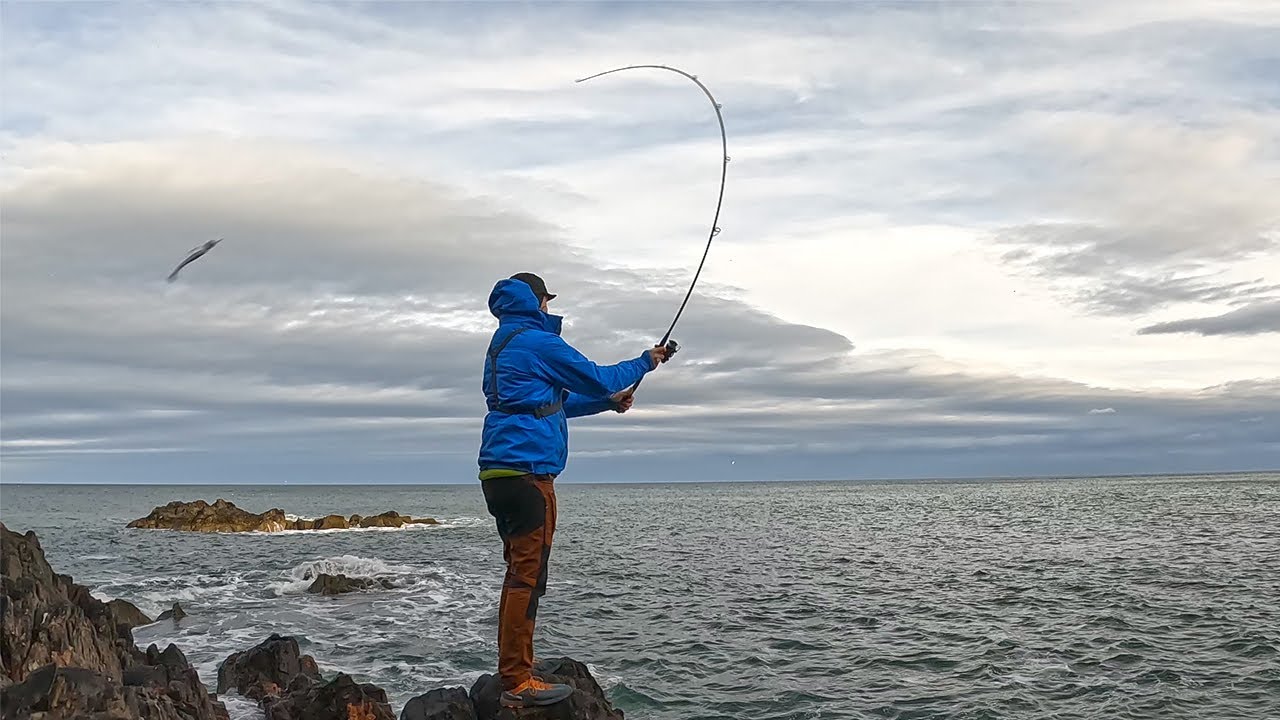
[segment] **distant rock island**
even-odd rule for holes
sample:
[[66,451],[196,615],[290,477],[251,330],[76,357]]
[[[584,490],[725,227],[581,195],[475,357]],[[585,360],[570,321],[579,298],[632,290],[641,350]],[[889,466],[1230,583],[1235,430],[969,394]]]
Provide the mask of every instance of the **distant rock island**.
[[210,504],[203,500],[188,502],[176,501],[155,508],[148,516],[129,522],[127,528],[162,529],[201,532],[278,532],[290,530],[320,530],[366,528],[398,528],[412,524],[438,525],[438,521],[431,518],[417,519],[391,511],[367,517],[356,514],[346,517],[332,513],[322,518],[290,520],[282,509],[274,508],[262,513],[251,513],[221,498]]

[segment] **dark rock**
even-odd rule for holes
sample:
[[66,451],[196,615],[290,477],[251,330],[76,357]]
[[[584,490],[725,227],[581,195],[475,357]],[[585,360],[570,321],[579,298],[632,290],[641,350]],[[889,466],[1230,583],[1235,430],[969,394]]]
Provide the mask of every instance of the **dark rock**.
[[118,680],[130,656],[122,642],[133,645],[127,632],[122,636],[115,617],[106,604],[92,597],[84,587],[74,584],[71,577],[55,573],[49,565],[34,532],[19,536],[0,523],[0,570],[4,578],[4,604],[0,627],[0,655],[4,660],[6,674],[13,682],[23,682],[31,672],[50,664],[83,668]]
[[122,683],[125,686],[148,687],[166,687],[168,682],[168,674],[164,666],[150,665],[139,665],[126,669],[123,674]]
[[176,622],[187,616],[187,613],[183,610],[178,602],[174,602],[172,608],[161,613],[161,614],[156,621],[171,620]]
[[232,654],[218,668],[217,693],[224,693],[232,689],[244,696],[259,701],[266,697],[284,695],[297,678],[303,678],[304,684],[319,683],[322,679],[314,659],[310,656],[301,654],[296,639],[273,633],[264,641],[250,650]]
[[406,516],[402,516],[398,513],[394,511],[389,511],[373,516],[362,518],[359,526],[363,528],[378,527],[393,527],[398,528],[403,526],[410,518]]
[[353,516],[351,526],[356,528],[358,520],[358,526],[362,528],[379,527],[390,527],[399,528],[409,524],[440,524],[433,518],[414,519],[410,516],[402,515],[394,511],[388,511],[375,516],[367,517]]
[[411,699],[402,710],[399,720],[478,720],[474,705],[465,689],[458,687],[451,688],[438,688]]
[[0,523],[0,569],[3,573],[3,594],[0,598],[0,684],[4,689],[0,702],[5,720],[88,718],[96,720],[225,720],[226,708],[211,697],[180,650],[172,645],[162,653],[153,645],[145,653],[136,648],[128,623],[121,621],[119,604],[114,608],[92,597],[86,587],[75,584],[71,577],[53,572],[34,533],[19,536]]
[[123,625],[130,628],[144,626],[153,622],[147,615],[129,601],[121,599],[113,599],[106,604],[115,618],[117,625]]
[[4,719],[37,717],[72,718],[90,717],[121,718],[140,717],[131,712],[125,699],[122,686],[107,676],[86,669],[60,667],[51,663],[31,672],[24,681],[7,688],[0,703]]
[[391,589],[395,587],[391,581],[384,578],[351,578],[343,574],[333,575],[321,573],[307,590],[307,592],[328,595],[339,594],[368,589]]
[[335,679],[327,683],[303,684],[290,690],[287,695],[277,698],[269,698],[262,703],[266,720],[396,720],[383,690],[371,684],[359,684],[347,674],[339,673]]
[[313,529],[346,529],[350,527],[346,518],[340,515],[331,514],[314,521]]
[[585,665],[569,658],[539,661],[535,670],[538,677],[545,682],[567,684],[574,688],[573,694],[566,700],[555,705],[538,708],[529,708],[516,711],[500,707],[499,698],[502,690],[500,678],[495,675],[485,675],[478,679],[469,693],[479,720],[579,720],[624,720],[623,712],[612,707],[603,690],[590,674]]

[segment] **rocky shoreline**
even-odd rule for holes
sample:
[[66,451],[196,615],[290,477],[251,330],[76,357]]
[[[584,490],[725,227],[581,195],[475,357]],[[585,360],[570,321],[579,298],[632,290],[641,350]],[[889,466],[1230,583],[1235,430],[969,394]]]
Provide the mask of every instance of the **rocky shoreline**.
[[[57,574],[49,565],[35,533],[17,534],[0,523],[0,570],[3,574],[3,593],[0,597],[0,709],[4,720],[230,720],[221,696],[232,692],[257,702],[267,720],[395,720],[396,716],[383,689],[341,673],[326,681],[312,656],[301,654],[297,639],[273,633],[255,647],[231,655],[218,666],[216,693],[210,693],[180,649],[172,643],[162,651],[154,643],[144,651],[136,647],[131,630],[152,620],[126,600],[100,601],[66,575]],[[624,720],[623,712],[614,708],[584,664],[567,657],[539,662],[536,673],[546,681],[570,684],[574,695],[555,706],[515,711],[499,707],[500,682],[494,674],[481,676],[469,690],[461,687],[435,688],[408,701],[400,713],[399,720]],[[162,615],[180,619],[184,612],[176,606]]]
[[163,506],[157,506],[148,516],[131,521],[126,527],[131,528],[175,530],[197,532],[270,532],[318,530],[340,530],[362,528],[398,528],[414,524],[439,525],[438,521],[432,518],[415,518],[390,511],[371,516],[330,514],[322,518],[308,519],[290,519],[282,509],[273,508],[261,513],[251,513],[221,498],[210,504],[203,500],[189,502],[175,501]]

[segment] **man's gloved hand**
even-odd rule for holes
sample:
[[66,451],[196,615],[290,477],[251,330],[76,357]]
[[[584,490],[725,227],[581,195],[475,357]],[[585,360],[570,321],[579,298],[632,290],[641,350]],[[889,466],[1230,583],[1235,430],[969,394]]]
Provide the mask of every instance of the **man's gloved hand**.
[[614,403],[614,410],[618,413],[623,413],[630,409],[634,401],[634,393],[629,390],[623,390],[610,396],[610,400]]

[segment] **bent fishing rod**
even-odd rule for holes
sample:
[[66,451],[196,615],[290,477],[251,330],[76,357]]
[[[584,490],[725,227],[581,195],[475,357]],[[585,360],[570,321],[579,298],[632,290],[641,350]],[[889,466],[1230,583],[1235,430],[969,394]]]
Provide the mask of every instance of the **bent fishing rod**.
[[[687,292],[669,327],[657,346],[667,346],[667,355],[664,362],[677,352],[679,346],[671,337],[673,331],[690,299],[705,264],[713,239],[722,231],[718,224],[724,194],[728,163],[730,158],[727,152],[727,137],[721,107],[707,87],[694,75],[677,68],[664,65],[645,64],[621,67],[594,74],[574,81],[579,84],[602,76],[629,70],[642,69],[654,69],[670,71],[686,77],[697,85],[710,101],[716,114],[722,138],[722,169],[718,199],[710,230],[702,256]],[[643,380],[643,375],[627,392],[633,394]]]

